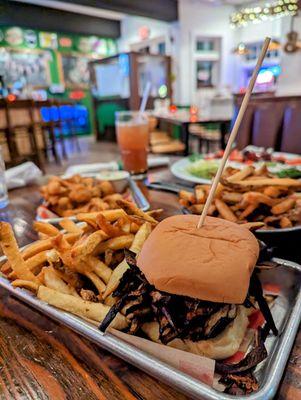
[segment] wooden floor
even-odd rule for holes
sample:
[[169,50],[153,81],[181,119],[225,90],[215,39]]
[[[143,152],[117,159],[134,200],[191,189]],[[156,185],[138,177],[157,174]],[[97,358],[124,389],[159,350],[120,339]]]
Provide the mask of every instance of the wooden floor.
[[72,165],[88,163],[107,162],[119,159],[119,155],[118,150],[116,143],[110,142],[96,142],[93,136],[88,136],[79,138],[79,143],[81,151],[79,153],[77,150],[72,144],[67,142],[67,146],[68,160],[63,160],[61,165],[56,165],[53,161],[45,165],[45,170],[47,174],[60,174],[64,172],[68,166]]

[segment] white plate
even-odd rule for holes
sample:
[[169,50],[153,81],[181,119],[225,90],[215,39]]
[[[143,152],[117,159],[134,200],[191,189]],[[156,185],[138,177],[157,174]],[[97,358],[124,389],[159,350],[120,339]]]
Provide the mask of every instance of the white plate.
[[[183,180],[199,184],[210,184],[211,180],[203,178],[200,178],[193,175],[187,171],[187,167],[191,164],[191,162],[188,157],[187,158],[183,158],[179,160],[172,164],[170,168],[172,174],[176,177]],[[217,160],[218,164],[219,160]]]
[[[177,160],[170,168],[172,174],[176,177],[180,179],[198,184],[210,184],[212,180],[204,178],[198,177],[193,175],[187,171],[187,167],[192,163],[188,157]],[[296,164],[296,166],[277,163],[277,165],[268,167],[268,170],[272,173],[276,173],[289,168],[295,168],[301,171],[301,166]],[[236,162],[232,161],[228,161],[225,167],[230,166],[234,168],[242,169],[246,164],[244,163]],[[295,154],[275,152],[275,156],[279,156],[282,155],[289,159],[300,157],[300,156]],[[266,162],[261,161],[259,162],[255,162],[252,164],[255,168],[259,167]],[[214,160],[218,165],[221,159],[214,159]]]

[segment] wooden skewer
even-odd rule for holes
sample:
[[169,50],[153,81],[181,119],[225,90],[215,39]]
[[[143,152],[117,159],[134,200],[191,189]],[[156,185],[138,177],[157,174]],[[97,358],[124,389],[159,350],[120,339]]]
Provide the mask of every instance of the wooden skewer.
[[259,57],[254,70],[244,97],[238,114],[227,144],[224,154],[217,172],[212,184],[210,191],[203,210],[198,223],[197,228],[201,228],[204,223],[206,215],[214,197],[215,193],[226,163],[230,153],[234,141],[236,137],[242,120],[248,105],[257,77],[270,43],[270,38],[266,37]]

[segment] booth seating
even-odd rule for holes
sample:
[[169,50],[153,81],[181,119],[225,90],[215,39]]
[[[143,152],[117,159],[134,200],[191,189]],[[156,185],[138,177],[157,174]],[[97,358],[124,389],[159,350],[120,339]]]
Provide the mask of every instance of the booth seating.
[[283,127],[281,141],[280,146],[280,150],[285,152],[296,153],[301,154],[301,107],[299,103],[295,102],[285,109],[283,121]]
[[[236,144],[238,149],[242,149],[250,144],[267,148],[271,147],[277,151],[283,151],[301,154],[301,97],[272,97],[256,98],[251,99],[239,129]],[[240,104],[237,100],[233,123],[234,123]]]

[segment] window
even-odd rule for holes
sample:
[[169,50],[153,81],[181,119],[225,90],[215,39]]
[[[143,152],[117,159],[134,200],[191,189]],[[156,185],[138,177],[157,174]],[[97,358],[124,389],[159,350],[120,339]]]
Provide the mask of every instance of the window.
[[146,47],[141,48],[140,47],[139,52],[145,54],[149,54],[150,52],[150,47],[148,46]]
[[198,39],[196,42],[196,51],[199,52],[204,51],[214,51],[216,46],[215,45],[215,41],[211,39]]
[[158,44],[158,54],[163,55],[167,54],[166,53],[166,43],[164,42],[162,42]]
[[197,71],[196,70],[197,84],[197,88],[212,87],[213,85],[213,76],[214,62],[212,61],[197,61],[196,67]]
[[[248,61],[256,61],[261,51],[262,43],[263,42],[256,42],[258,43],[246,44],[246,48],[248,52],[245,56],[245,60]],[[280,44],[278,48],[276,43],[273,48],[267,51],[266,58],[269,59],[274,59],[279,57],[281,55],[279,54]],[[276,42],[277,43],[275,40],[274,43]]]
[[192,68],[192,74],[194,85],[192,91],[197,90],[204,88],[213,88],[218,86],[220,77],[219,71],[220,71],[221,43],[221,37],[204,37],[200,35],[195,35],[192,40],[192,56],[194,61]]

